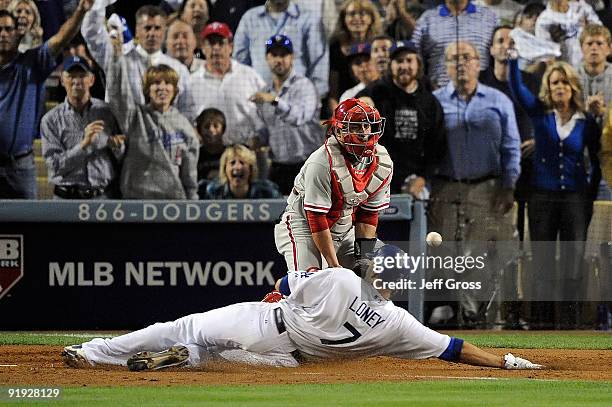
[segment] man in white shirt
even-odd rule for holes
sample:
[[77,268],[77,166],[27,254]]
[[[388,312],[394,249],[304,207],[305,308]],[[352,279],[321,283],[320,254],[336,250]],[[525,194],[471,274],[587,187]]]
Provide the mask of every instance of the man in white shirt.
[[196,36],[191,25],[182,20],[177,18],[169,24],[166,40],[167,53],[181,62],[188,68],[190,73],[194,73],[201,67],[204,65],[204,60],[195,57],[194,52],[197,46]]
[[[166,14],[161,8],[154,6],[142,6],[136,13],[136,38],[138,45],[126,53],[127,69],[134,74],[130,76],[130,85],[132,89],[132,94],[137,98],[136,103],[145,104],[142,88],[142,79],[149,66],[168,65],[179,74],[179,94],[175,102],[177,109],[190,120],[194,120],[195,116],[189,82],[189,71],[181,62],[165,54],[161,50],[166,32]],[[96,62],[108,73],[113,53],[111,38],[106,28],[105,19],[105,10],[108,0],[96,0],[95,4],[85,17],[82,25],[81,32],[87,43],[89,49]],[[106,101],[109,101],[107,92]]]
[[[214,22],[207,25],[202,32],[203,46],[203,51],[206,58],[205,65],[192,75],[191,82],[196,110],[198,114],[206,108],[216,108],[222,111],[226,118],[227,125],[223,140],[226,145],[245,142],[254,135],[254,130],[262,127],[257,115],[257,105],[248,99],[265,86],[265,82],[254,69],[231,59],[233,47],[233,35],[227,24]],[[265,42],[260,45],[265,48]]]

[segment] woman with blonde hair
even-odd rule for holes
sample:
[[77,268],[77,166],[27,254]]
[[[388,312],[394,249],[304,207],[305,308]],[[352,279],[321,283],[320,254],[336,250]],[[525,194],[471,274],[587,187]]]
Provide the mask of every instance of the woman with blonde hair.
[[257,158],[255,152],[246,146],[241,144],[237,144],[226,148],[220,158],[219,173],[219,180],[209,183],[206,188],[205,196],[201,197],[203,199],[254,199],[277,198],[281,197],[277,185],[268,180],[258,180],[258,175]]
[[[578,307],[575,301],[583,298],[582,263],[586,238],[601,175],[598,155],[600,147],[600,130],[594,118],[584,110],[580,80],[575,70],[567,62],[555,62],[549,65],[544,74],[538,99],[522,83],[515,50],[511,50],[509,65],[509,86],[532,120],[535,139],[534,168],[531,184],[533,189],[528,205],[530,238],[534,244],[534,255],[536,290],[537,299],[547,302],[539,302],[536,310],[538,322],[541,328],[548,328],[552,318],[552,300],[564,300],[561,317],[556,320],[561,327],[574,328],[579,322]],[[560,275],[557,293],[560,297],[554,296],[555,266],[555,251],[557,236],[561,242]],[[585,149],[588,151],[590,166],[586,165],[584,158]]]
[[381,17],[375,5],[369,0],[346,0],[340,8],[336,32],[332,38],[330,44],[329,105],[330,111],[334,111],[341,94],[357,84],[356,80],[352,77],[348,57],[349,52],[352,45],[371,41],[375,37],[382,34],[382,22]]
[[7,9],[17,18],[17,28],[18,32],[21,36],[21,40],[18,48],[19,52],[24,52],[28,50],[42,45],[43,41],[43,30],[41,24],[41,17],[37,6],[33,0],[13,0]]

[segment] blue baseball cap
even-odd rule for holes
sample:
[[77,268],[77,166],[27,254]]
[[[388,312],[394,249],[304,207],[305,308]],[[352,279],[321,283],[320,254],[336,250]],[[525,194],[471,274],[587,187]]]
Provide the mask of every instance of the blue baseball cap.
[[369,57],[371,54],[371,47],[370,43],[365,42],[363,43],[358,43],[354,44],[350,47],[349,52],[347,56],[349,63],[352,63],[354,59],[360,56],[365,56]]
[[293,54],[293,45],[289,37],[284,35],[278,34],[269,38],[266,42],[266,53],[270,52],[273,49],[277,47],[285,49],[289,53]]
[[80,57],[76,56],[68,56],[63,61],[63,70],[68,71],[76,67],[78,67],[87,72],[94,73],[86,60]]
[[401,52],[404,51],[411,53],[418,54],[418,50],[414,42],[410,41],[396,41],[390,49],[390,58],[393,59]]

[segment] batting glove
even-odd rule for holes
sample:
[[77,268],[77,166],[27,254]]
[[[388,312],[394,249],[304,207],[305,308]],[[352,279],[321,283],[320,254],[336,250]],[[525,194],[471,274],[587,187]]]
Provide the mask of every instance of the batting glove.
[[510,353],[509,353],[504,356],[504,368],[508,370],[517,370],[536,369],[540,369],[544,366],[537,364],[535,364],[525,359],[518,357],[516,357]]

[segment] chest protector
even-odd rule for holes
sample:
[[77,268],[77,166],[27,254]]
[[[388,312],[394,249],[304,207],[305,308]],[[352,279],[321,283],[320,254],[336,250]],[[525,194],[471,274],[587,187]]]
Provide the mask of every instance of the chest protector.
[[342,148],[334,137],[330,137],[326,143],[326,148],[330,162],[331,171],[338,183],[343,196],[343,215],[352,213],[353,208],[365,201],[372,195],[377,192],[392,172],[393,164],[387,151],[383,146],[377,145],[376,150],[376,155],[378,158],[378,165],[366,185],[363,191],[357,192],[355,189],[351,173],[347,167],[345,161],[341,148]]

